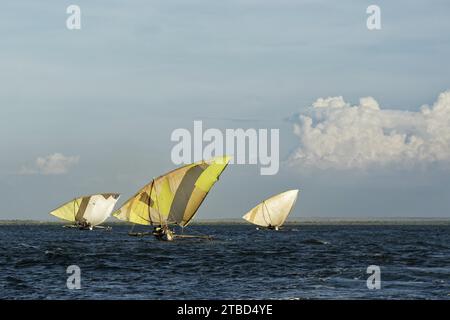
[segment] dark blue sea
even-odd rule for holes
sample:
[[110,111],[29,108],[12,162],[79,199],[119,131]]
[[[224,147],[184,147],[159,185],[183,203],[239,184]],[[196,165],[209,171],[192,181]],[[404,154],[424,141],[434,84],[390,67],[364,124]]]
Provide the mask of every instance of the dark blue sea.
[[[129,226],[115,225],[112,231],[82,231],[63,228],[59,225],[0,225],[0,298],[5,299],[318,299],[450,299],[450,225],[398,225],[394,226],[328,225],[290,225],[281,231],[258,231],[251,225],[194,225],[186,228],[185,233],[214,235],[214,241],[185,239],[173,242],[159,242],[151,237],[137,238],[128,236]],[[66,268],[71,265],[78,265],[81,271],[81,289],[68,289]],[[380,266],[381,289],[368,289],[366,281],[369,276],[366,272],[369,265]]]

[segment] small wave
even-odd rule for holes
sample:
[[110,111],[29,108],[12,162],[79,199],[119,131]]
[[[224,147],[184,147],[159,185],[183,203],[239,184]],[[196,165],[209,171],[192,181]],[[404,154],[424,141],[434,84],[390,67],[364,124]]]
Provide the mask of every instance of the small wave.
[[64,251],[63,249],[58,247],[59,248],[45,250],[44,253],[45,255],[52,256],[56,256],[63,255]]
[[275,250],[263,250],[262,253],[265,254],[271,254],[275,255],[280,253],[279,251]]
[[38,265],[40,265],[42,261],[41,261],[37,259],[22,259],[18,261],[15,264],[16,267],[32,267]]
[[39,247],[34,245],[32,245],[25,243],[19,243],[19,247],[20,246],[27,248],[39,249]]
[[27,289],[31,287],[23,280],[19,278],[12,276],[8,276],[4,278],[6,286],[7,285],[13,286],[16,289]]
[[413,271],[420,272],[427,274],[450,274],[450,267],[408,267],[408,269]]
[[328,242],[323,240],[315,239],[308,239],[301,242],[302,243],[307,244],[322,245],[326,245],[330,243]]

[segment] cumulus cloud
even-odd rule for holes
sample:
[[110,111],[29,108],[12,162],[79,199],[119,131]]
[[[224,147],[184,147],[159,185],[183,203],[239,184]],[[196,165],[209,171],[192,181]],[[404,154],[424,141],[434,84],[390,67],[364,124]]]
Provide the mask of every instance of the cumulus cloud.
[[41,157],[38,157],[35,161],[34,166],[30,167],[22,167],[19,173],[25,175],[31,174],[54,175],[58,175],[67,173],[70,168],[77,164],[79,160],[79,156],[66,156],[60,153],[56,153]]
[[363,169],[371,167],[383,167],[395,165],[411,168],[418,165],[443,164],[447,166],[450,162],[450,90],[440,94],[433,106],[424,105],[418,112],[382,109],[373,97],[361,98],[358,105],[352,105],[348,103],[341,97],[320,98],[314,102],[307,112],[298,115],[294,120],[294,133],[299,139],[299,147],[290,155],[289,163],[294,166],[342,169]]

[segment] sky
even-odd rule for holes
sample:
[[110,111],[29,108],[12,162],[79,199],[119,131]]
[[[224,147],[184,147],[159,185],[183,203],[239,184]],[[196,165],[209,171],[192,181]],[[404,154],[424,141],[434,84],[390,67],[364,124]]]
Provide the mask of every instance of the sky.
[[[198,212],[199,219],[239,218],[260,201],[274,194],[293,188],[301,190],[292,218],[299,219],[309,217],[450,217],[450,60],[450,3],[446,1],[290,1],[286,0],[174,1],[13,1],[2,2],[0,19],[0,219],[27,219],[50,220],[49,211],[78,195],[107,192],[120,192],[124,201],[152,178],[176,167],[171,160],[171,133],[178,128],[193,130],[193,120],[202,120],[204,128],[233,129],[280,129],[280,170],[277,175],[263,176],[257,165],[230,165]],[[66,9],[71,3],[81,7],[81,30],[68,30]],[[368,30],[366,8],[374,3],[381,8],[381,30]]]

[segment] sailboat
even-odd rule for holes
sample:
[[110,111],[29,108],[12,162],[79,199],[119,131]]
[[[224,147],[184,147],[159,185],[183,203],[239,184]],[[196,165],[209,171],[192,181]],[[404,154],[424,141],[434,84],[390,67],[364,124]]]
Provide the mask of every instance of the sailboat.
[[284,223],[294,206],[297,199],[299,190],[290,190],[285,192],[275,195],[265,200],[256,206],[243,216],[244,219],[256,225],[269,229],[278,230]]
[[153,232],[135,233],[130,231],[128,235],[135,236],[153,235],[159,240],[166,240],[170,241],[177,238],[199,237],[191,235],[177,235],[169,228],[176,225],[184,228],[190,223],[206,196],[230,161],[230,157],[226,156],[221,156],[197,162],[180,167],[156,178],[139,190],[137,193],[124,203],[122,207],[112,214],[112,215],[121,220],[130,222],[134,224],[153,226],[154,228]]
[[83,230],[92,230],[95,228],[104,228],[99,225],[104,222],[111,214],[117,201],[121,195],[117,193],[104,193],[102,194],[95,194],[76,198],[66,203],[54,210],[50,212],[50,214],[67,221],[73,222],[73,225],[66,225],[65,227],[82,229]]

